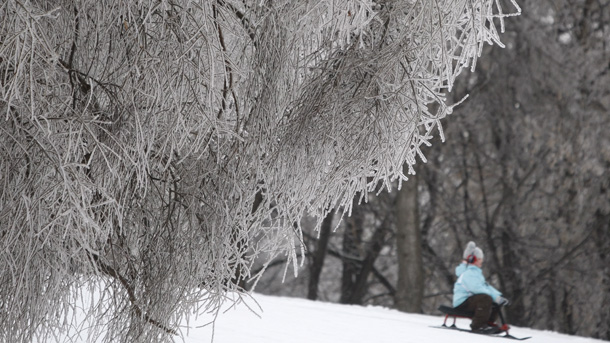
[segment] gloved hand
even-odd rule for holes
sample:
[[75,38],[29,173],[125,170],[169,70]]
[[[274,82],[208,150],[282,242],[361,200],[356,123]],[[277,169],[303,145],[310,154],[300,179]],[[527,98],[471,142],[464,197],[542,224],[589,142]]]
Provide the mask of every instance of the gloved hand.
[[498,296],[495,301],[499,306],[505,306],[509,305],[510,301],[507,299],[501,296]]

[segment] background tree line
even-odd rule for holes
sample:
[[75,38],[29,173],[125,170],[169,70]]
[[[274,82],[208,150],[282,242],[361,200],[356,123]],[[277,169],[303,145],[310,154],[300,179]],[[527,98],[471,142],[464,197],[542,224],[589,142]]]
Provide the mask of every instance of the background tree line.
[[489,47],[476,70],[459,77],[452,95],[455,102],[470,94],[470,98],[456,109],[444,127],[449,144],[434,144],[425,151],[429,163],[418,165],[416,174],[398,190],[369,197],[368,203],[353,208],[351,217],[345,218],[336,232],[337,218],[329,215],[319,232],[305,231],[304,238],[307,248],[304,275],[280,284],[272,271],[258,287],[257,291],[353,304],[379,304],[413,312],[435,314],[438,304],[450,303],[454,268],[466,243],[474,239],[486,253],[485,275],[513,301],[506,311],[510,323],[610,340],[610,194],[610,133],[610,1],[582,0],[578,1],[520,1],[524,13],[508,23],[502,39],[507,48]]

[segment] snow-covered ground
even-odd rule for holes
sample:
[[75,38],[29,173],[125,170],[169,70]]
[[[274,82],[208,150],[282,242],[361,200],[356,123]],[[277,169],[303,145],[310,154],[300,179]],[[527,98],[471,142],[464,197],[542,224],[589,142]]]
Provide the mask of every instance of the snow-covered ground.
[[[209,326],[192,329],[184,338],[187,343],[210,342],[213,332],[214,342],[223,343],[326,343],[433,343],[446,342],[457,343],[500,342],[517,342],[510,340],[484,336],[451,330],[432,328],[443,323],[442,315],[434,316],[407,314],[387,308],[342,305],[310,301],[302,299],[275,297],[255,294],[251,300],[246,299],[247,306],[242,304],[219,315],[213,328]],[[600,340],[566,335],[553,332],[533,330],[528,328],[512,327],[510,333],[518,337],[533,336],[525,342],[540,343],[584,343],[603,342]],[[470,322],[465,319],[458,319],[457,326],[467,328]],[[205,322],[206,318],[200,317],[196,322]]]
[[[517,341],[431,327],[442,324],[443,316],[406,314],[392,309],[377,307],[367,307],[316,302],[303,299],[268,296],[255,294],[250,297],[245,297],[241,303],[235,306],[229,301],[217,316],[214,324],[208,324],[214,319],[214,314],[207,314],[192,318],[190,322],[182,328],[182,337],[177,338],[175,342],[202,343],[212,342],[217,343],[399,343],[431,343],[448,342],[452,343],[513,342]],[[512,327],[511,334],[518,337],[533,336],[525,342],[538,343],[585,343],[604,342],[595,339],[572,336],[546,331],[540,331],[527,328]],[[78,333],[72,329],[71,336],[80,338],[72,341],[85,343],[98,341],[102,333],[98,331],[91,331],[92,323],[77,323],[80,328]],[[470,323],[468,319],[458,319],[457,323],[459,327],[467,328]],[[58,342],[70,341],[65,337],[56,337]]]

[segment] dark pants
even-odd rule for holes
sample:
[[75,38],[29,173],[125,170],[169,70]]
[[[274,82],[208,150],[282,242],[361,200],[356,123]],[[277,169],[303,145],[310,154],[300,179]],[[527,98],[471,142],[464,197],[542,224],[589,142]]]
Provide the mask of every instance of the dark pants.
[[455,309],[457,309],[465,311],[474,312],[471,325],[470,324],[472,330],[476,330],[489,323],[494,323],[498,316],[499,306],[494,306],[492,298],[486,294],[477,294],[468,298]]

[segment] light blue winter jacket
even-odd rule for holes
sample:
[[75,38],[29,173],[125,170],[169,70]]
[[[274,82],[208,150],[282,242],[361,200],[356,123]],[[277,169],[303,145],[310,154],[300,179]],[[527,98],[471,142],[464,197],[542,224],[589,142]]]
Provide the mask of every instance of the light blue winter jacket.
[[456,267],[455,271],[458,279],[454,285],[453,298],[453,306],[456,307],[463,303],[470,296],[477,294],[489,294],[494,301],[503,294],[487,283],[480,268],[471,264],[462,263]]

